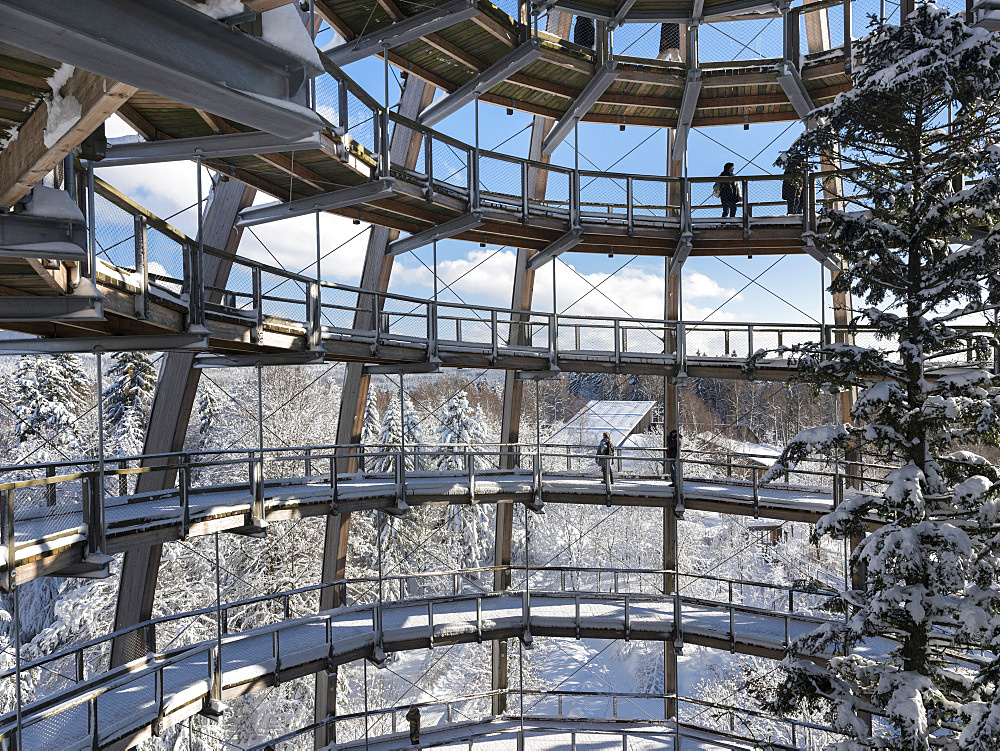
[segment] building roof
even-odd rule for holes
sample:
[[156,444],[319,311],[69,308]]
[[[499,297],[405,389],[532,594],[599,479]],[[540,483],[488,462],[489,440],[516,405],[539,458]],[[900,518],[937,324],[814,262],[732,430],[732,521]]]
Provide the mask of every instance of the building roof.
[[617,401],[591,400],[559,430],[545,441],[550,445],[572,445],[587,446],[598,445],[605,430],[610,433],[612,442],[616,447],[621,445],[650,413],[656,404],[654,401]]

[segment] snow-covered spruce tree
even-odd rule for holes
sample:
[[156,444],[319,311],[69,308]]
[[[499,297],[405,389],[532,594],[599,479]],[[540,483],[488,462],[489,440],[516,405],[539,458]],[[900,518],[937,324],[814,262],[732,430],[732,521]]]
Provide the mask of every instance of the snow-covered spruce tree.
[[[467,393],[463,390],[454,395],[448,402],[437,433],[440,454],[436,461],[437,468],[448,470],[465,470],[467,465],[464,454],[466,450],[482,452],[488,440],[482,427],[484,419],[481,410],[472,408],[469,403]],[[478,456],[474,458],[476,468],[486,468],[490,462],[486,456]]]
[[[403,396],[403,406],[401,415],[399,396],[395,395],[383,415],[376,446],[378,451],[387,452],[399,451],[404,440],[407,448],[406,469],[412,471],[415,467],[414,455],[411,449],[424,445],[423,434],[412,403],[408,396]],[[395,458],[391,455],[372,457],[370,472],[393,472]]]
[[[797,643],[798,654],[835,654],[827,666],[789,656],[785,676],[769,705],[778,712],[826,711],[831,722],[849,737],[837,749],[994,749],[1000,737],[1000,659],[977,671],[955,655],[996,655],[1000,646],[999,468],[972,448],[1000,443],[1000,379],[975,361],[946,371],[942,364],[965,359],[969,335],[954,328],[963,321],[995,320],[973,343],[980,358],[996,341],[995,307],[1000,300],[1000,138],[1000,39],[932,6],[920,5],[902,27],[878,26],[855,47],[860,59],[852,89],[818,111],[819,125],[794,143],[789,159],[812,160],[839,147],[846,178],[868,197],[851,199],[843,210],[826,210],[830,232],[813,238],[818,247],[842,257],[845,270],[833,281],[833,291],[850,291],[863,302],[855,322],[876,327],[882,347],[841,344],[809,345],[783,350],[799,358],[801,378],[823,389],[859,389],[850,424],[803,430],[767,475],[775,479],[804,459],[852,447],[895,468],[888,473],[882,495],[853,495],[818,522],[815,533],[841,540],[861,538],[850,559],[858,584],[840,597],[850,616],[845,623],[822,628]],[[884,524],[871,533],[864,523],[875,516]],[[851,650],[867,640],[869,649]]]
[[378,409],[378,393],[370,388],[366,400],[366,406],[362,424],[361,439],[362,445],[370,446],[375,445],[380,433],[381,423],[381,416]]
[[[438,433],[440,455],[437,460],[438,468],[444,470],[467,470],[465,451],[482,451],[487,441],[482,425],[484,418],[480,409],[473,410],[469,403],[467,393],[463,390],[454,395],[447,404]],[[493,525],[483,505],[461,506],[452,504],[446,507],[445,524],[458,558],[456,564],[463,568],[475,568],[485,564],[491,554],[493,543]],[[486,468],[490,463],[486,456],[472,457],[467,458],[478,468]]]
[[37,461],[61,460],[80,450],[80,434],[76,423],[79,415],[83,413],[89,383],[79,358],[71,353],[53,356],[27,355],[21,357],[12,379],[12,392],[9,396],[17,419],[15,430],[23,453],[38,450]]
[[201,386],[197,407],[198,417],[198,424],[199,444],[202,449],[210,445],[221,420],[223,412],[218,396],[218,388],[206,380]]
[[134,456],[142,453],[145,437],[147,419],[156,385],[156,371],[150,356],[143,352],[122,352],[111,354],[112,365],[106,374],[109,382],[103,393],[108,434],[111,446],[117,456]]

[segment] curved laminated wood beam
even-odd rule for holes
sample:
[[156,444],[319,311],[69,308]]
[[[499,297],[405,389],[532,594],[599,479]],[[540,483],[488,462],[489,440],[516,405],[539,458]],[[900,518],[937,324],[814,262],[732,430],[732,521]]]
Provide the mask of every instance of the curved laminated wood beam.
[[[144,453],[155,454],[181,451],[200,379],[200,370],[193,368],[196,353],[171,352],[164,357],[150,413],[144,446]],[[116,631],[151,617],[155,595],[162,545],[156,544],[130,550],[124,554],[115,621]],[[234,180],[224,180],[215,186],[203,222],[203,238],[206,245],[222,248],[233,254],[237,253],[242,231],[234,226],[239,212],[252,204],[256,190]],[[217,288],[224,288],[232,265],[217,257],[205,256],[205,282]],[[123,664],[155,647],[144,643],[131,643],[119,638],[114,644],[111,659],[112,666]],[[160,490],[173,485],[175,471],[168,469],[162,472],[143,474],[137,478],[137,492]]]
[[[346,365],[336,437],[340,444],[360,443],[364,414],[366,409],[370,377],[363,372],[363,363],[355,362]],[[383,292],[387,290],[394,260],[386,251],[390,243],[398,237],[398,232],[381,226],[372,226],[360,283],[360,288]],[[351,514],[335,514],[328,517],[326,524],[321,581],[332,581],[345,578]],[[420,132],[398,125],[394,128],[389,147],[390,160],[412,170],[417,164],[422,137]],[[401,116],[413,120],[433,101],[434,88],[412,75],[402,86],[398,111]],[[334,670],[318,672],[316,680],[315,717],[319,722],[336,713],[336,688],[337,674]],[[337,591],[328,587],[320,595],[320,609],[329,609],[343,604]],[[370,310],[359,310],[355,316],[355,325],[373,325]],[[316,747],[320,748],[330,742],[325,728],[317,733]]]

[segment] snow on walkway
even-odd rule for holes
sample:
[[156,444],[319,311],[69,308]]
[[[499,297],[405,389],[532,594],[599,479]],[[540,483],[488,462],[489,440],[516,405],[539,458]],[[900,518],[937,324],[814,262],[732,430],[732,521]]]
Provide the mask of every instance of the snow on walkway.
[[[662,641],[674,639],[674,603],[672,599],[560,593],[531,594],[526,614],[523,595],[506,593],[386,604],[382,614],[384,651],[426,648],[432,638],[437,641],[468,642],[521,635],[526,625],[533,634],[573,638],[578,631],[600,638],[625,638]],[[132,664],[130,673],[120,678],[117,673],[101,675],[64,693],[24,707],[23,750],[88,746],[95,715],[101,744],[138,731],[167,716],[174,723],[198,711],[209,692],[216,641],[208,641],[168,655],[150,655],[144,663]],[[250,682],[308,666],[325,667],[328,658],[343,664],[372,649],[377,642],[375,607],[368,605],[335,610],[222,637],[223,688],[228,693],[241,693]],[[682,600],[682,630],[689,639],[701,635],[728,642],[731,623],[734,643],[784,650],[786,627],[792,636],[808,632],[820,621],[797,615],[786,617],[734,607]],[[8,731],[15,720],[7,714],[0,731]],[[79,701],[84,692],[94,692],[90,701]]]
[[[328,478],[311,477],[269,481],[264,490],[265,516],[276,516],[288,511],[313,509],[316,514],[328,513],[331,501],[350,511],[350,505],[373,504],[393,507],[399,494],[399,486],[392,478],[350,476],[339,478],[335,492]],[[523,502],[533,497],[533,482],[530,474],[516,472],[502,473],[494,471],[478,474],[471,483],[468,475],[409,475],[405,482],[405,500],[409,505],[453,499],[457,502],[511,500]],[[64,503],[54,506],[23,509],[16,513],[14,529],[19,561],[67,550],[85,548],[87,531],[81,503]],[[111,552],[128,546],[118,538],[160,530],[168,540],[179,534],[185,517],[179,493],[175,490],[106,499],[105,518]],[[188,522],[195,525],[213,520],[212,530],[243,527],[253,507],[253,497],[246,483],[192,489],[188,496]],[[757,490],[756,509],[760,516],[783,518],[790,512],[818,516],[833,509],[829,488],[766,485]],[[686,507],[713,510],[712,504],[732,504],[734,513],[754,513],[754,491],[751,486],[733,481],[691,479],[683,483]],[[542,500],[573,501],[596,503],[607,502],[606,488],[598,477],[579,475],[545,475],[542,485]],[[674,497],[675,488],[663,480],[621,478],[611,487],[611,505],[658,505]],[[5,552],[0,559],[0,569],[6,560]]]

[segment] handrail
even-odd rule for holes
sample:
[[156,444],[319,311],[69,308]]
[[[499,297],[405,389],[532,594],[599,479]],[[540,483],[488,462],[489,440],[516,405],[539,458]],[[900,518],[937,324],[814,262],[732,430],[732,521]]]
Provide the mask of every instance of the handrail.
[[[465,569],[421,572],[350,578],[318,583],[267,595],[260,595],[227,603],[221,607],[225,613],[260,603],[278,602],[328,589],[342,589],[346,586],[425,579],[453,579],[456,575],[463,576],[501,572],[517,573],[525,570],[524,565],[511,564]],[[160,625],[217,613],[215,605],[152,618],[21,664],[21,673],[69,657],[91,648],[100,646],[126,635]],[[668,569],[643,569],[528,565],[529,572],[542,573],[592,573],[659,577],[678,573]],[[701,574],[678,574],[683,578],[727,583],[735,587],[765,588],[811,596],[830,596],[834,592],[820,591],[795,586],[720,577]],[[535,589],[528,587],[532,593],[570,592],[585,595],[626,595],[651,598],[672,596],[654,592],[609,592],[576,588],[555,590]],[[689,597],[683,599],[717,604],[738,605],[746,610],[752,606],[734,602],[731,598],[725,602]],[[418,601],[447,599],[456,595],[424,595]],[[0,671],[0,679],[11,677],[16,673],[15,667]],[[511,589],[506,592],[482,592],[481,594],[518,594],[523,590]],[[780,611],[784,613],[807,616],[795,611]],[[406,603],[412,600],[402,599],[391,602]],[[361,604],[354,607],[369,607],[371,604]],[[765,611],[773,614],[779,611]]]
[[[211,655],[217,648],[215,639],[205,639],[197,644],[185,646],[171,652],[154,654],[152,663],[140,664],[139,660],[130,663],[128,675],[113,678],[115,671],[90,679],[91,687],[79,695],[73,690],[61,691],[32,703],[41,713],[43,717],[21,715],[26,725],[53,714],[59,714],[53,709],[56,704],[68,702],[70,707],[77,706],[128,682],[151,672],[157,672],[181,659],[207,650]],[[675,619],[681,602],[673,595],[615,593],[578,591],[555,591],[533,590],[539,596],[572,596],[577,603],[582,598],[597,598],[625,603],[624,622],[627,630],[629,621],[629,603],[671,601],[675,603]],[[220,643],[223,648],[234,641],[251,635],[278,632],[292,619],[294,625],[316,620],[325,622],[342,610],[337,608],[322,613],[305,615],[291,619],[286,605],[281,621],[248,629],[239,635],[231,634]],[[433,608],[429,603],[454,599],[454,596],[420,597],[412,601],[405,599],[384,604],[381,599],[376,602],[354,606],[351,610],[372,611],[374,632],[380,632],[378,613],[386,606],[404,606],[428,602],[429,623],[433,628]],[[774,612],[738,603],[709,601],[692,598],[680,598],[699,606],[707,603],[716,607],[725,607],[732,611],[769,615]],[[797,613],[785,613],[785,642],[789,642],[788,620],[793,614],[797,621],[821,624],[830,620]],[[519,590],[503,592],[481,592],[470,598],[479,603],[484,600],[521,595]],[[265,601],[288,601],[294,592],[282,592],[246,601],[251,603]],[[78,646],[59,655],[82,654],[83,646]],[[9,724],[14,712],[0,717],[0,725]],[[21,672],[44,663],[37,662],[21,667]],[[112,675],[111,684],[93,685]],[[226,612],[243,605],[226,604]],[[191,615],[174,614],[173,621]],[[7,671],[1,677],[8,677],[17,673]],[[102,639],[105,643],[116,635],[109,635]],[[529,606],[526,597],[523,606],[526,612]],[[210,608],[198,613],[213,612]],[[51,655],[47,661],[59,658]],[[412,577],[426,577],[415,573]],[[130,630],[143,627],[139,625]]]
[[[555,718],[563,718],[561,711],[563,701],[581,698],[612,699],[612,716],[588,717],[588,722],[619,722],[626,719],[631,725],[641,726],[615,730],[596,730],[589,728],[580,732],[588,733],[622,735],[643,735],[642,725],[659,726],[670,718],[619,717],[615,711],[616,701],[675,700],[680,705],[692,705],[734,714],[739,713],[789,727],[794,747],[795,727],[835,735],[842,735],[832,727],[794,718],[782,717],[739,706],[713,702],[684,695],[671,693],[567,690],[556,687],[552,689],[506,688],[426,701],[418,701],[400,706],[371,708],[367,711],[336,715],[314,722],[248,748],[247,751],[266,751],[322,728],[372,717],[376,718],[406,711],[412,705],[422,709],[445,707],[444,729],[452,724],[450,718],[452,706],[503,695],[509,700],[520,695],[551,697],[556,699],[560,713]],[[687,737],[691,730],[701,733],[716,734],[727,739],[729,735],[715,728],[683,720],[679,723],[681,737]],[[469,739],[488,739],[494,734],[510,731],[506,729],[489,730],[489,726],[498,718],[494,717],[475,724],[482,732],[468,734]],[[540,713],[525,714],[533,720],[548,720],[552,715]],[[440,723],[422,728],[436,731],[443,728]],[[453,745],[466,739],[448,738],[447,745]],[[551,731],[555,733],[573,733],[572,728]],[[544,733],[544,729],[530,729],[534,733]],[[391,733],[397,732],[394,717]],[[385,737],[381,733],[374,738]],[[535,703],[526,710],[534,709]],[[771,748],[782,748],[779,744]]]
[[[322,281],[206,246],[205,253],[249,270],[256,281],[265,275],[300,285],[303,299],[267,294],[262,283],[255,283],[250,291],[211,287],[212,294],[222,298],[222,302],[209,303],[213,311],[231,312],[244,317],[252,310],[258,327],[273,317],[264,310],[265,302],[285,306],[279,312],[287,316],[289,309],[305,311],[304,320],[294,321],[308,332],[313,327],[327,331],[376,332],[382,339],[400,336],[391,329],[402,320],[428,320],[427,335],[409,336],[407,340],[432,342],[440,337],[440,322],[465,321],[448,312],[463,311],[470,321],[488,324],[501,347],[532,346],[532,335],[524,345],[507,344],[508,328],[529,326],[541,341],[545,329],[558,329],[560,335],[573,334],[578,337],[582,327],[615,330],[616,345],[596,342],[597,351],[654,354],[677,357],[679,352],[690,352],[698,347],[683,347],[681,340],[702,333],[721,331],[737,334],[739,343],[747,339],[747,355],[751,354],[753,333],[768,334],[787,332],[814,332],[817,340],[826,341],[832,336],[852,334],[857,336],[877,333],[873,327],[838,326],[804,323],[756,322],[735,323],[579,315],[441,301],[366,289],[362,287]],[[650,349],[649,343],[629,350],[623,337],[638,328],[662,343]],[[129,200],[114,204],[153,225],[155,215]],[[345,327],[325,326],[322,317],[335,310],[355,316]],[[550,361],[559,351],[572,352],[580,348],[561,346],[562,338],[549,335],[538,351],[554,348],[549,354]],[[161,222],[167,238],[189,249],[195,241]],[[318,283],[321,316],[318,320],[309,314],[310,298]],[[369,328],[358,327],[356,317],[362,313],[371,316],[372,311],[380,311],[380,320],[373,320]],[[100,195],[114,198],[117,192],[98,179],[94,184]],[[982,325],[957,327],[970,336],[989,333]],[[484,345],[486,336],[465,340],[456,329],[457,342]],[[349,296],[343,304],[324,299],[324,292]],[[226,309],[226,298],[247,300],[230,311]],[[386,311],[386,307],[413,306],[413,311]],[[722,360],[732,361],[727,338]],[[183,285],[184,279],[173,279],[171,285]],[[174,291],[168,290],[172,300],[176,299]],[[373,302],[370,306],[361,302],[369,299]],[[286,317],[274,316],[278,320],[291,320]],[[150,294],[148,286],[141,294]]]

